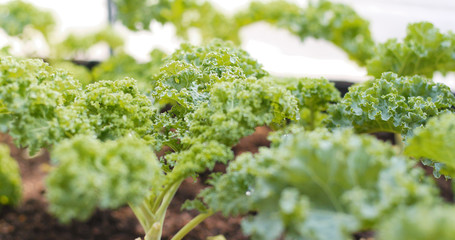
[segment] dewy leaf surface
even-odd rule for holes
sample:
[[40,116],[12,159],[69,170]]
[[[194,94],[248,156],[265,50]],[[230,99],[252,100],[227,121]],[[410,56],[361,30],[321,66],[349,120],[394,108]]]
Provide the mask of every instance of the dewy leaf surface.
[[[263,148],[256,156],[249,154],[241,156],[231,163],[226,174],[215,178],[212,183],[213,188],[203,191],[202,196],[209,206],[226,214],[232,214],[253,210],[259,213],[244,223],[244,230],[255,239],[276,239],[283,234],[286,239],[349,239],[352,233],[364,229],[370,229],[376,226],[379,220],[384,219],[399,206],[411,205],[418,202],[432,202],[435,189],[430,183],[422,182],[423,172],[412,167],[412,163],[403,157],[397,155],[392,147],[369,136],[358,136],[347,130],[337,130],[332,133],[321,129],[313,132],[303,132],[288,136],[277,146],[270,149]],[[221,194],[230,191],[232,195]],[[237,186],[231,191],[233,185]],[[237,204],[237,208],[231,205]]]
[[381,78],[360,84],[350,88],[348,93],[344,97],[341,102],[336,105],[331,106],[328,111],[331,116],[329,123],[329,127],[353,127],[356,131],[361,133],[370,132],[391,132],[405,135],[411,135],[414,128],[421,126],[431,117],[450,110],[455,103],[455,98],[448,86],[438,83],[434,83],[430,80],[419,76],[409,77],[400,77],[392,73],[384,73]]

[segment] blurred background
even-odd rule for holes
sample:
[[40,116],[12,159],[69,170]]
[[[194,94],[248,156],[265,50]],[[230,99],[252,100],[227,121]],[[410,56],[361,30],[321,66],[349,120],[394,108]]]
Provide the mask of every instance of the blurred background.
[[[278,28],[266,22],[257,22],[242,28],[239,34],[242,48],[264,65],[265,69],[275,76],[323,76],[332,80],[361,81],[367,79],[366,70],[350,60],[345,52],[329,41],[309,37],[302,42],[299,37],[292,34],[287,30]],[[371,34],[374,40],[378,42],[383,42],[390,38],[402,39],[406,34],[406,26],[410,23],[420,21],[430,21],[443,33],[450,31],[455,31],[455,0],[381,0],[340,0],[335,2],[339,2],[350,6],[363,18],[369,21]],[[49,37],[55,42],[61,42],[71,34],[78,35],[86,35],[105,29],[109,24],[108,0],[39,0],[27,1],[41,10],[49,11],[56,20],[56,26]],[[160,23],[154,20],[150,25],[150,30],[142,30],[134,31],[130,30],[118,21],[113,21],[113,28],[124,40],[123,51],[139,62],[147,62],[151,59],[150,51],[159,48],[168,54],[175,50],[182,42],[188,41],[194,44],[200,44],[202,40],[197,30],[189,29],[187,39],[176,36],[176,27],[170,23]],[[52,54],[51,49],[47,46],[45,36],[35,35],[26,41],[19,41],[17,37],[10,36],[0,29],[0,48],[9,45],[9,52],[14,55],[21,56],[33,56],[46,58]],[[94,61],[105,61],[110,55],[110,49],[107,43],[98,43],[88,48],[83,54],[74,55],[75,60]],[[211,0],[210,3],[218,10],[226,15],[232,15],[247,8],[251,2],[247,0],[231,0],[227,1]],[[435,81],[442,81],[455,89],[455,77],[453,73],[446,76],[436,73],[434,77]],[[290,1],[305,8],[309,1]],[[12,1],[0,0],[1,5]],[[115,9],[113,13],[115,19]]]

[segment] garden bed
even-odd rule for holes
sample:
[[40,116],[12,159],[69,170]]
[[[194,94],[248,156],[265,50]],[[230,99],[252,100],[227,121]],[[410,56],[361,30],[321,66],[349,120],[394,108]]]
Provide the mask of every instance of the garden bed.
[[[16,208],[7,207],[0,214],[0,240],[45,240],[54,239],[77,240],[103,239],[118,240],[131,240],[144,235],[143,230],[129,207],[124,207],[114,211],[110,210],[99,210],[86,222],[73,221],[69,226],[61,224],[47,212],[47,203],[44,195],[45,191],[43,180],[46,174],[46,170],[49,166],[49,155],[47,151],[43,151],[37,157],[27,158],[25,150],[16,148],[12,143],[9,136],[2,134],[0,138],[1,142],[8,143],[13,157],[18,160],[23,181],[23,189],[24,199],[20,206]],[[167,213],[162,240],[170,239],[175,232],[197,215],[197,211],[187,211],[181,212],[180,208],[185,199],[193,199],[202,188],[207,187],[203,182],[210,174],[206,172],[196,182],[191,178],[186,179],[177,193]],[[243,234],[240,227],[241,217],[225,218],[220,214],[216,214],[202,223],[184,239],[193,240],[205,239],[209,236],[223,235],[228,239],[242,240],[249,238]],[[266,137],[270,130],[265,127],[259,127],[253,135],[244,138],[233,149],[236,155],[245,152],[257,152],[259,146],[268,146],[269,142]],[[453,202],[453,194],[450,181],[440,178],[437,182],[443,197],[446,201]],[[354,234],[353,239],[363,240],[374,239],[374,232],[368,231]],[[379,133],[374,135],[381,140],[393,142],[393,135],[386,133]],[[224,165],[216,165],[215,171],[224,171]],[[432,175],[432,168],[418,165],[426,169],[428,175]]]

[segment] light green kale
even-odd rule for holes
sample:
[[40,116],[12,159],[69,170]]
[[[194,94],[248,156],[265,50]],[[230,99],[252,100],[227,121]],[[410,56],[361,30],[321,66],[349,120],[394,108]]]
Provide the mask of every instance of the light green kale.
[[83,90],[80,83],[65,71],[54,69],[40,60],[19,60],[9,57],[1,57],[0,64],[0,131],[10,133],[17,145],[29,148],[30,153],[34,153],[42,147],[47,147],[64,139],[80,134],[91,134],[102,140],[113,139],[130,134],[153,141],[150,137],[151,133],[152,120],[158,110],[153,103],[151,99],[139,92],[136,81],[132,79],[127,79],[115,81],[102,81],[88,85]]
[[68,35],[64,40],[52,46],[52,57],[60,59],[73,59],[77,58],[85,53],[90,48],[96,44],[100,43],[104,43],[108,45],[111,49],[116,50],[120,49],[124,44],[124,39],[113,29],[108,27],[97,32],[81,36],[73,34]]
[[247,10],[242,11],[236,14],[234,18],[236,21],[239,29],[245,26],[256,22],[265,21],[275,26],[289,30],[292,33],[300,37],[302,41],[308,37],[320,38],[331,42],[345,51],[351,59],[355,61],[361,66],[365,65],[367,60],[373,56],[375,43],[374,42],[369,29],[369,22],[361,17],[350,7],[346,5],[323,0],[316,3],[310,2],[306,8],[302,8],[294,4],[281,0],[264,3],[260,2],[252,2]]
[[[240,82],[249,77],[263,78],[268,73],[262,69],[262,65],[248,55],[245,51],[235,48],[229,43],[216,40],[208,44],[198,47],[187,44],[183,44],[175,53],[168,57],[168,60],[160,70],[160,74],[155,77],[155,82],[156,86],[154,90],[151,94],[157,102],[164,104],[171,104],[173,108],[157,117],[154,126],[155,138],[164,144],[172,147],[177,151],[178,139],[184,138],[184,134],[188,131],[190,124],[195,125],[200,123],[192,123],[185,118],[191,117],[195,118],[199,116],[194,114],[195,111],[199,111],[198,115],[206,115],[203,110],[196,110],[202,106],[204,109],[212,107],[209,102],[210,102],[212,88],[218,84],[226,84],[227,89],[236,88],[227,83],[237,80]],[[227,90],[232,97],[232,91],[238,90]],[[256,80],[249,80],[250,83]]]
[[451,71],[455,71],[455,35],[452,31],[444,34],[439,31],[434,25],[428,22],[420,22],[408,25],[406,37],[400,42],[396,39],[391,39],[384,43],[380,44],[376,47],[374,56],[367,62],[367,69],[369,74],[376,77],[380,77],[383,72],[391,71],[396,73],[400,76],[422,75],[431,78],[436,70],[444,74]]
[[53,68],[63,69],[67,71],[73,78],[78,79],[80,83],[84,86],[89,84],[94,81],[93,80],[92,74],[87,67],[79,65],[70,61],[60,60],[50,60],[49,63]]
[[15,159],[10,156],[10,152],[8,146],[2,144],[0,147],[0,209],[1,211],[2,206],[9,205],[15,206],[19,204],[22,194],[21,179],[18,165]]
[[252,134],[256,126],[269,125],[284,125],[287,119],[295,119],[297,114],[297,108],[295,100],[291,94],[285,89],[270,87],[265,83],[252,78],[214,84],[211,89],[209,102],[205,102],[193,113],[189,114],[186,119],[191,123],[189,127],[189,136],[182,139],[183,143],[190,143],[211,140],[215,140],[231,147],[243,137]]
[[189,110],[193,109],[202,102],[207,101],[208,97],[208,91],[213,83],[224,81],[231,81],[238,78],[252,77],[261,78],[268,74],[258,62],[250,57],[245,51],[235,48],[228,42],[224,42],[215,40],[209,44],[198,47],[187,44],[182,44],[181,48],[171,55],[160,70],[160,74],[156,78],[156,86],[155,90],[152,94],[155,98],[175,104],[177,103],[183,108]]
[[[455,114],[451,113],[446,113],[437,117],[431,118],[425,126],[425,127],[416,128],[414,136],[409,139],[406,147],[405,148],[405,154],[415,158],[426,158],[436,162],[429,164],[434,166],[434,174],[438,177],[442,174],[449,177],[455,177],[455,152],[453,147],[455,143]],[[425,164],[428,161],[424,161]]]
[[186,150],[180,152],[167,154],[165,158],[169,165],[174,166],[167,179],[172,181],[186,178],[191,176],[196,177],[198,173],[204,172],[206,170],[213,170],[216,162],[226,163],[234,157],[230,147],[214,141],[207,141],[205,142],[199,142],[194,144]]
[[203,191],[201,195],[208,206],[225,214],[244,213],[248,210],[258,212],[256,216],[248,218],[242,225],[245,232],[255,239],[278,239],[281,235],[286,239],[350,239],[353,232],[375,228],[379,221],[385,219],[398,208],[420,202],[431,203],[436,190],[430,182],[422,181],[424,174],[420,169],[413,168],[412,163],[401,156],[397,156],[392,146],[366,135],[358,136],[347,130],[337,130],[332,133],[322,129],[311,132],[304,132],[287,136],[280,145],[270,149],[262,148],[257,155],[246,154],[241,156],[231,163],[225,175],[219,176],[212,180],[213,188]]
[[[165,8],[162,8],[160,12],[160,17],[166,22],[172,23],[176,29],[176,34],[184,39],[188,39],[188,33],[190,29],[197,29],[199,32],[203,42],[206,43],[211,41],[216,38],[224,40],[227,40],[239,43],[238,32],[239,31],[237,25],[233,24],[225,24],[228,23],[233,23],[232,19],[227,15],[220,11],[209,2],[207,1],[181,0],[173,0],[167,1],[169,5]],[[160,3],[156,6],[160,9]]]
[[8,35],[13,36],[21,36],[25,31],[28,26],[40,32],[44,35],[43,36],[47,37],[54,28],[55,24],[54,18],[50,12],[40,10],[36,8],[31,4],[24,2],[20,0],[14,0],[0,6],[0,26]]
[[162,50],[154,49],[150,54],[151,60],[146,63],[139,63],[131,56],[124,53],[120,53],[113,56],[93,68],[92,73],[95,81],[106,80],[116,80],[123,79],[126,77],[130,77],[138,81],[138,84],[141,91],[148,92],[152,90],[154,86],[153,75],[158,74],[160,68],[164,63],[164,59],[166,55]]
[[[146,1],[142,0],[114,0],[118,12],[117,17],[125,26],[131,30],[145,30],[149,29],[151,20],[158,17],[159,13],[162,8],[166,7],[166,1],[160,1],[156,4],[155,8],[146,5]],[[160,19],[158,18],[158,21],[165,23]]]
[[451,240],[455,234],[455,230],[452,225],[455,221],[455,210],[453,206],[447,205],[440,205],[438,206],[418,206],[399,210],[391,218],[386,220],[378,227],[377,238],[379,240],[400,240],[404,239],[423,240],[433,239],[444,240]]
[[67,222],[74,218],[81,220],[87,219],[98,206],[103,209],[120,207],[125,204],[138,205],[150,194],[159,192],[164,175],[152,149],[140,139],[133,137],[125,137],[112,141],[101,142],[89,136],[77,136],[70,140],[66,140],[57,145],[52,152],[52,161],[55,166],[46,179],[47,197],[50,203],[50,211],[58,217],[60,221]]
[[176,30],[176,34],[180,37],[187,39],[189,30],[194,29],[198,29],[203,42],[209,42],[215,38],[232,41],[239,43],[238,28],[236,24],[225,24],[229,22],[234,22],[230,17],[224,14],[207,1],[185,0],[161,0],[152,2],[143,0],[126,1],[124,0],[114,0],[118,10],[118,17],[125,26],[132,30],[150,30],[151,21],[156,21],[162,24],[169,23],[173,24]]
[[[86,131],[66,132],[69,139],[55,145],[52,156],[55,166],[48,179],[50,210],[65,222],[75,219],[87,219],[97,206],[103,208],[114,208],[128,202],[146,232],[145,239],[160,240],[167,209],[182,182],[188,177],[196,177],[199,173],[212,169],[217,162],[226,163],[234,157],[231,148],[243,137],[253,133],[256,127],[261,125],[282,126],[289,119],[296,119],[298,112],[296,99],[289,91],[259,79],[267,74],[256,61],[250,58],[246,52],[231,48],[232,44],[217,41],[201,47],[185,45],[170,57],[154,78],[156,82],[150,98],[140,93],[134,80],[128,78],[114,81],[101,81],[87,85],[84,89],[80,89],[72,100],[58,108],[56,117],[59,128],[78,129],[75,120],[85,123]],[[197,208],[202,212],[176,234],[173,239],[180,239],[200,222],[215,213],[210,209]],[[143,148],[158,149],[168,145],[173,151],[167,152],[160,159],[160,166],[149,166],[147,162],[154,160],[154,152],[144,152]],[[171,108],[160,114],[154,103],[170,104]],[[195,201],[192,207],[204,205],[200,202]],[[132,191],[123,192],[124,187]],[[76,134],[89,135],[80,137]]]
[[411,135],[413,129],[422,125],[431,117],[450,110],[455,103],[455,99],[448,86],[438,83],[433,83],[432,80],[418,76],[410,77],[400,77],[393,73],[384,73],[381,78],[370,81],[351,87],[339,104],[330,107],[328,112],[331,116],[329,123],[329,127],[353,127],[356,131],[361,133],[382,132],[390,132],[404,135],[405,136]]
[[197,67],[206,75],[213,76],[215,75],[219,78],[225,73],[236,75],[238,77],[255,77],[259,79],[269,74],[262,68],[262,64],[259,63],[245,51],[239,48],[235,47],[232,43],[227,41],[214,40],[209,43],[201,46],[195,46],[188,44],[182,44],[180,48],[173,53],[169,58],[175,61],[182,61],[193,65]]
[[86,86],[85,91],[76,99],[71,107],[78,110],[81,118],[87,118],[92,130],[96,135],[98,139],[104,140],[113,139],[131,134],[151,140],[150,135],[152,120],[158,109],[153,105],[152,100],[140,92],[134,79],[126,78],[122,80],[112,81],[100,81]]
[[351,59],[355,61],[361,66],[365,65],[367,60],[373,56],[374,43],[369,28],[369,22],[361,17],[350,7],[346,5],[323,0],[314,4],[310,3],[297,20],[289,23],[289,27],[292,32],[304,39],[308,37],[322,38],[331,42],[345,51]]
[[303,9],[296,5],[287,1],[278,0],[280,1],[275,1],[261,2],[255,1],[251,2],[248,8],[235,14],[234,17],[236,23],[239,27],[243,27],[257,22],[264,21],[277,26],[292,29],[292,23],[295,23],[297,18],[302,15]]
[[28,147],[32,154],[42,147],[47,146],[59,140],[62,136],[58,133],[60,129],[55,128],[56,119],[59,114],[60,109],[72,103],[81,90],[81,84],[72,78],[69,74],[63,71],[53,69],[47,64],[40,60],[20,60],[9,57],[0,57],[0,130],[3,132],[8,132],[13,138],[16,144],[24,147]]
[[142,0],[129,1],[121,0],[114,1],[119,9],[119,18],[125,26],[133,30],[150,29],[150,23],[154,20],[161,23],[171,23],[175,26],[177,35],[187,39],[189,29],[198,29],[203,42],[208,42],[215,38],[231,41],[239,45],[240,40],[239,33],[243,27],[257,22],[264,21],[276,26],[287,29],[292,33],[304,39],[308,37],[322,38],[333,43],[348,53],[349,57],[362,66],[373,56],[374,44],[369,28],[369,22],[358,15],[353,9],[346,5],[327,1],[320,1],[314,4],[310,3],[307,8],[302,8],[294,4],[282,0],[267,2],[252,2],[247,9],[236,13],[233,17],[223,14],[208,2],[191,0],[161,0],[153,2]]
[[281,78],[283,79],[273,78],[270,81],[274,84],[285,87],[288,90],[297,98],[300,115],[299,123],[307,129],[311,130],[317,127],[323,126],[322,122],[327,116],[326,112],[330,105],[334,104],[341,100],[340,93],[331,82],[324,78]]

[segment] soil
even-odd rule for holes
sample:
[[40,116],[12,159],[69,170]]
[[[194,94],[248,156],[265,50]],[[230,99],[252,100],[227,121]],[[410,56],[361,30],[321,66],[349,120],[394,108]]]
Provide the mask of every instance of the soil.
[[[91,218],[85,222],[74,221],[67,225],[62,225],[46,211],[48,205],[44,196],[45,192],[43,180],[49,167],[49,155],[48,151],[42,151],[38,156],[31,158],[27,156],[25,150],[16,148],[11,142],[9,135],[0,134],[0,142],[9,144],[12,156],[17,159],[20,167],[23,184],[23,202],[16,208],[3,208],[0,214],[0,240],[51,240],[55,239],[64,240],[101,240],[105,239],[114,240],[132,240],[138,237],[144,236],[144,232],[132,212],[127,206],[114,211],[108,210],[97,210]],[[197,211],[181,211],[180,206],[187,199],[193,199],[202,188],[207,187],[204,183],[210,173],[206,172],[197,180],[190,178],[185,180],[176,195],[168,210],[165,221],[163,240],[169,239],[186,223],[197,215]],[[223,235],[228,239],[243,240],[248,238],[242,234],[240,226],[241,217],[226,218],[217,213],[203,222],[183,239],[188,240],[198,240],[205,239],[210,236]],[[243,139],[233,149],[235,155],[245,152],[257,152],[260,146],[269,146],[270,142],[265,138],[271,130],[265,127],[258,127],[254,134]],[[437,180],[443,196],[448,201],[453,201],[453,194],[450,183],[442,179]],[[354,234],[354,239],[369,240],[374,239],[374,232],[367,231]],[[393,137],[386,134],[378,134],[377,138],[393,142]],[[225,171],[225,165],[218,164],[213,171]],[[426,168],[428,174],[431,175],[431,169]]]

